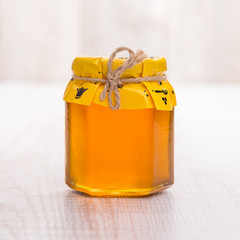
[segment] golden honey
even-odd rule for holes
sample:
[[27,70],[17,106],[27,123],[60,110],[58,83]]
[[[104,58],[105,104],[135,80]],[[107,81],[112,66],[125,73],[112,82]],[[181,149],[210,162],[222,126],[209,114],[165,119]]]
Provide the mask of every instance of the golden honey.
[[174,111],[161,111],[153,108],[140,110],[121,110],[113,111],[109,108],[95,104],[88,106],[72,103],[66,103],[66,183],[71,187],[77,190],[93,195],[147,195],[165,189],[173,184],[174,179],[173,170],[173,161],[174,129],[173,125],[174,117]]

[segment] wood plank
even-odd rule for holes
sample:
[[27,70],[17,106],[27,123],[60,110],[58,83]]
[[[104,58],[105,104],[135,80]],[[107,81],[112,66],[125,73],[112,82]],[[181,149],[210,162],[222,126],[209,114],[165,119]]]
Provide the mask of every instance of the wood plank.
[[240,232],[240,177],[239,173],[240,161],[239,142],[240,130],[239,125],[240,119],[239,106],[240,98],[238,85],[233,87],[214,85],[176,86],[176,91],[178,99],[178,105],[176,109],[175,174],[175,185],[165,192],[144,198],[92,198],[69,189],[64,183],[64,105],[61,99],[64,88],[57,85],[20,85],[0,84],[0,107],[1,111],[0,126],[0,235],[2,240],[15,239],[52,239],[139,239],[143,240],[160,239],[238,239]]

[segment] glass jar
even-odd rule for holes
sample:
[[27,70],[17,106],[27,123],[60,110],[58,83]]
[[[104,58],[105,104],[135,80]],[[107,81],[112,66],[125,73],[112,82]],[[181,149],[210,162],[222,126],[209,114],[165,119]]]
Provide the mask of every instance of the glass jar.
[[[174,183],[174,108],[176,104],[175,93],[168,81],[124,84],[119,89],[121,97],[121,108],[117,110],[109,109],[107,101],[100,101],[99,96],[105,84],[84,82],[77,80],[72,80],[68,85],[64,96],[66,112],[65,118],[66,154],[66,182],[68,186],[76,190],[95,196],[145,196],[166,189]],[[107,58],[76,58],[73,63],[73,72],[80,76],[105,78]],[[133,77],[159,74],[166,70],[166,60],[161,58],[145,59],[141,64],[124,72],[125,77]],[[113,68],[117,68],[125,59],[114,59]],[[83,94],[79,99],[79,88]]]

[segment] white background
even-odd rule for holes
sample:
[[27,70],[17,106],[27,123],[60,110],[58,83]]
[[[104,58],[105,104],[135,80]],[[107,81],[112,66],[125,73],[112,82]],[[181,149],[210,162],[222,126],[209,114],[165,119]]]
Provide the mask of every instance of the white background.
[[74,57],[82,55],[103,55],[107,56],[117,47],[123,45],[136,49],[140,48],[151,56],[165,56],[168,61],[169,79],[172,83],[177,82],[220,82],[233,83],[240,82],[240,72],[239,68],[240,60],[240,0],[180,0],[120,0],[86,0],[73,0],[69,1],[63,0],[40,1],[34,0],[0,0],[0,81],[66,82],[70,79],[71,71],[71,64]]

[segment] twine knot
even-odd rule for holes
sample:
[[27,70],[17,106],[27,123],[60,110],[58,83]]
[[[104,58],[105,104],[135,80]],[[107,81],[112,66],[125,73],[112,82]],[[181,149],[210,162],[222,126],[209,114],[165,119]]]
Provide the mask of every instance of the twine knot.
[[121,79],[117,76],[113,76],[112,74],[108,73],[107,76],[107,81],[109,81],[110,86],[113,85],[111,86],[116,87],[117,86],[118,87],[122,85],[122,83]]
[[[77,76],[73,73],[73,79],[77,79],[87,81],[94,82],[98,82],[105,83],[104,89],[100,95],[100,100],[105,100],[108,91],[108,101],[109,105],[112,110],[116,110],[120,108],[120,100],[119,87],[121,87],[123,82],[124,83],[136,83],[144,81],[158,81],[165,80],[167,75],[163,74],[160,76],[145,77],[135,78],[131,78],[121,79],[121,76],[124,71],[131,68],[137,64],[142,62],[147,56],[142,50],[138,50],[135,54],[130,48],[124,47],[119,47],[113,52],[109,58],[107,65],[108,71],[107,76],[106,74],[107,79],[86,78]],[[115,58],[118,53],[123,51],[128,51],[129,54],[129,58],[119,67],[113,71],[112,67],[114,58]],[[115,105],[113,105],[113,102],[112,97],[114,93],[115,101]]]
[[[122,82],[120,78],[123,72],[130,68],[131,68],[136,64],[141,62],[148,56],[141,50],[139,50],[135,53],[130,49],[126,47],[119,47],[112,53],[109,59],[107,66],[108,67],[107,80],[103,91],[100,96],[100,100],[104,100],[106,97],[107,92],[109,89],[108,98],[109,105],[113,111],[119,109],[120,105],[120,97],[118,87],[122,86]],[[129,59],[125,61],[122,65],[115,70],[113,72],[112,67],[113,61],[117,54],[118,53],[123,51],[128,51],[129,55]],[[116,102],[114,107],[113,103],[112,98],[112,93],[114,92]]]

